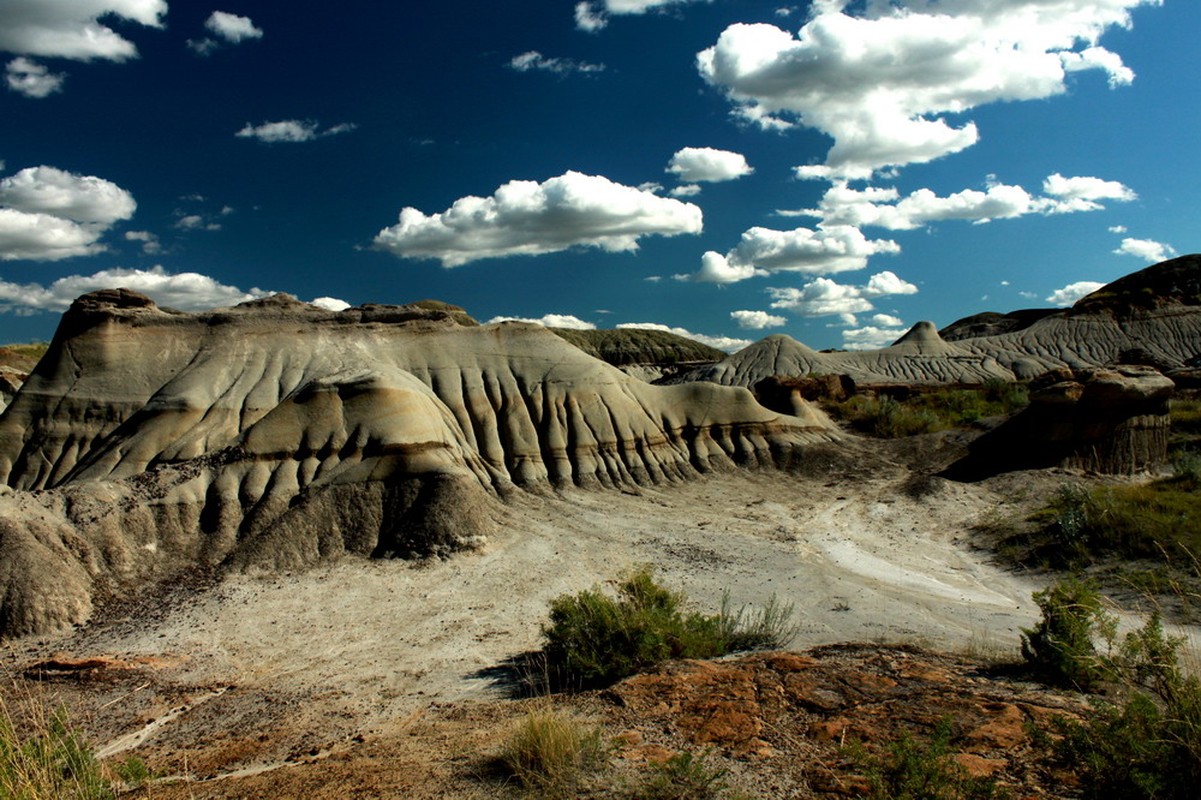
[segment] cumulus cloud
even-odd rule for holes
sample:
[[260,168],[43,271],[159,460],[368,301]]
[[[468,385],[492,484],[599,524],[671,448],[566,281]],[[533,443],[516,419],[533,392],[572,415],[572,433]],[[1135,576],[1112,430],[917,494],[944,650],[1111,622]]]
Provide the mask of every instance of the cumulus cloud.
[[673,197],[691,197],[699,195],[702,191],[702,187],[697,184],[683,184],[670,190],[669,194]]
[[48,261],[103,252],[107,248],[98,241],[116,222],[131,218],[137,206],[131,194],[113,183],[94,176],[81,176],[52,167],[40,166],[26,169],[0,180],[0,260],[26,259]]
[[36,311],[64,312],[75,298],[85,293],[102,289],[127,288],[145,294],[162,306],[191,311],[231,305],[266,296],[268,293],[256,288],[244,292],[236,287],[222,284],[210,277],[196,273],[171,274],[160,266],[147,270],[117,268],[102,271],[89,275],[75,275],[61,278],[46,286],[36,283],[18,284],[0,280],[0,312],[28,313]]
[[310,120],[284,120],[275,122],[268,122],[256,126],[248,123],[234,135],[241,138],[252,138],[264,143],[301,143],[349,132],[355,130],[357,126],[352,123],[343,123],[320,131],[318,122]]
[[0,0],[0,50],[26,55],[65,58],[83,61],[102,59],[121,62],[138,56],[136,46],[98,20],[105,17],[112,17],[161,29],[168,6],[166,0]]
[[453,267],[486,258],[560,252],[575,246],[597,247],[609,252],[635,251],[641,236],[691,234],[702,231],[702,213],[700,207],[594,176],[571,171],[543,182],[515,180],[500,186],[490,198],[471,196],[461,198],[444,212],[427,215],[414,207],[403,208],[397,224],[380,231],[374,241],[376,247],[403,258],[430,258],[440,260],[444,267]]
[[596,330],[596,325],[581,319],[573,315],[550,313],[538,318],[530,318],[511,316],[497,316],[487,320],[486,324],[490,324],[508,321],[524,322],[548,327],[581,330]]
[[256,27],[250,18],[222,11],[214,11],[205,22],[205,26],[216,38],[207,37],[199,40],[188,39],[187,46],[201,55],[207,55],[225,44],[237,44],[247,40],[263,38],[264,33],[260,28]]
[[751,344],[752,340],[721,336],[712,336],[693,333],[681,327],[673,327],[658,323],[621,323],[616,326],[617,329],[647,329],[667,332],[702,343],[727,352],[735,352]]
[[823,163],[801,167],[802,178],[867,178],[880,169],[927,162],[972,146],[980,136],[975,123],[950,119],[990,102],[1044,99],[1066,91],[1067,72],[1102,70],[1113,86],[1131,82],[1133,75],[1117,55],[1095,44],[1109,27],[1129,27],[1132,7],[1160,4],[1161,0],[963,0],[935,3],[918,0],[901,5],[870,1],[858,15],[847,14],[848,0],[816,3],[797,36],[770,24],[732,24],[713,46],[697,54],[697,66],[704,79],[727,96],[740,119],[765,129],[786,129],[798,123],[823,132],[835,140]]
[[754,169],[748,165],[745,156],[734,152],[705,147],[685,147],[674,154],[666,170],[675,175],[683,182],[689,183],[730,181],[752,173]]
[[25,57],[18,57],[7,63],[5,77],[9,89],[34,99],[42,99],[61,90],[67,75],[61,73],[57,74],[51,73],[45,66]]
[[1169,245],[1152,240],[1133,238],[1123,238],[1120,247],[1114,250],[1115,254],[1133,256],[1149,263],[1157,263],[1168,259],[1176,255],[1175,249]]
[[587,74],[600,72],[606,69],[605,65],[578,61],[569,58],[547,57],[538,51],[532,50],[513,57],[508,63],[509,67],[519,72],[538,71],[543,71],[561,75],[573,73],[582,73]]
[[870,350],[888,347],[903,335],[907,330],[902,327],[881,327],[873,325],[843,331],[843,348],[849,350]]
[[1066,213],[1097,210],[1104,208],[1099,201],[1103,200],[1132,201],[1138,197],[1134,191],[1117,181],[1109,181],[1093,177],[1075,177],[1067,178],[1057,173],[1048,177],[1044,182],[1044,192],[1056,199],[1049,206],[1050,213]]
[[746,310],[738,310],[730,313],[731,318],[738,324],[739,328],[746,330],[760,330],[772,327],[779,327],[785,325],[787,321],[784,317],[770,314],[764,311]]
[[154,255],[162,252],[162,246],[157,235],[148,231],[127,231],[124,235],[125,241],[142,242],[141,248],[143,253],[149,255]]
[[1080,281],[1068,285],[1056,290],[1044,300],[1059,307],[1069,307],[1081,298],[1101,288],[1104,284],[1099,282],[1091,281]]
[[574,13],[577,26],[581,30],[592,32],[600,30],[607,26],[609,15],[643,14],[649,11],[698,1],[696,0],[594,0],[590,2],[580,2],[576,4]]
[[874,310],[873,299],[891,295],[909,295],[917,293],[917,287],[900,278],[889,270],[871,276],[866,285],[843,285],[822,276],[798,289],[794,287],[769,288],[768,292],[773,297],[772,308],[786,310],[808,317],[840,315],[846,316]]
[[781,213],[819,217],[825,225],[877,226],[892,230],[909,230],[923,227],[933,222],[955,220],[983,223],[998,219],[1010,219],[1032,214],[1060,214],[1099,210],[1103,208],[1101,200],[1130,201],[1138,197],[1133,191],[1119,182],[1090,177],[1065,177],[1056,173],[1045,180],[1043,188],[1047,196],[1035,196],[1020,186],[990,182],[984,191],[968,189],[943,197],[928,189],[920,189],[902,198],[895,188],[873,187],[855,189],[842,180],[835,181],[826,192],[817,208]]
[[816,229],[800,228],[790,231],[779,231],[758,227],[745,231],[738,245],[724,256],[714,251],[706,252],[702,257],[702,267],[694,278],[700,282],[731,283],[771,272],[787,271],[813,274],[834,273],[864,269],[871,255],[897,253],[901,248],[892,240],[868,240],[857,227],[846,225],[827,225]]

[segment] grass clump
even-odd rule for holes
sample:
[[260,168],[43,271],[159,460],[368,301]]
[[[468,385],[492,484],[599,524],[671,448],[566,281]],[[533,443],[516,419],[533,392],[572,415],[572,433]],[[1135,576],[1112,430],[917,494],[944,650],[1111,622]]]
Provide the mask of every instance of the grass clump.
[[522,787],[543,797],[567,797],[576,795],[589,778],[604,769],[609,757],[599,729],[593,728],[551,709],[533,711],[524,718],[505,744],[499,759],[502,770]]
[[[11,708],[0,696],[0,798],[12,798],[16,800],[109,800],[117,797],[116,778],[98,761],[90,748],[69,724],[65,710],[48,711],[45,706],[30,700],[19,708]],[[19,729],[13,716],[19,715],[24,723]],[[130,770],[135,769],[142,762],[130,762]]]
[[548,673],[562,684],[585,688],[602,687],[675,658],[710,658],[745,649],[769,649],[784,646],[796,632],[791,625],[792,607],[772,599],[760,612],[732,611],[726,594],[719,615],[708,615],[684,610],[685,597],[658,584],[648,568],[643,568],[620,580],[615,599],[596,588],[571,595],[563,595],[551,601],[549,624],[543,627],[544,651]]
[[852,756],[866,772],[870,787],[868,797],[872,800],[989,800],[1006,796],[991,779],[971,777],[954,758],[950,746],[952,727],[950,719],[942,719],[929,739],[917,738],[905,731],[897,741],[890,744],[886,753],[876,757],[867,756],[860,745],[852,749]]
[[842,402],[829,404],[824,407],[832,416],[845,421],[861,433],[880,438],[898,438],[970,426],[982,418],[1012,413],[1027,404],[1028,398],[1025,386],[999,380],[991,380],[978,389],[944,389],[916,393],[903,400],[884,395],[876,396],[868,394],[856,395]]

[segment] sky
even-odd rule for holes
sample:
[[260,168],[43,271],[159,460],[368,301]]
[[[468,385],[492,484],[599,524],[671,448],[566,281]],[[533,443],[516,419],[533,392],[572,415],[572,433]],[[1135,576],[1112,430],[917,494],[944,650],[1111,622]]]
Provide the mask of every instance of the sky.
[[0,0],[0,343],[49,339],[69,302],[86,291],[125,285],[165,306],[196,311],[282,291],[324,307],[437,299],[461,305],[480,321],[512,317],[567,327],[656,326],[733,351],[772,333],[785,333],[817,349],[884,347],[921,319],[943,326],[971,313],[1067,305],[1099,285],[1166,258],[1201,250],[1201,49],[1201,4],[1194,0],[816,0],[794,3],[735,0],[441,0],[431,3],[366,0]]

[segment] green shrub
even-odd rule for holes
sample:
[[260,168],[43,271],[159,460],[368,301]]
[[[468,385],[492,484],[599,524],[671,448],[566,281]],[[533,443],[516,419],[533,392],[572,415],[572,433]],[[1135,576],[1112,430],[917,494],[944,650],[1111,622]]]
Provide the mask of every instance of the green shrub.
[[1108,664],[1111,675],[1122,683],[1126,700],[1116,704],[1102,704],[1094,717],[1084,722],[1061,722],[1059,726],[1063,737],[1057,747],[1058,757],[1079,769],[1086,798],[1144,798],[1148,800],[1181,800],[1194,797],[1201,782],[1201,682],[1194,676],[1183,673],[1178,664],[1178,653],[1184,639],[1165,636],[1159,616],[1154,614],[1141,628],[1128,634],[1117,656]]
[[952,729],[950,719],[942,719],[929,740],[918,739],[905,731],[897,741],[890,744],[886,754],[873,758],[866,755],[861,746],[852,749],[852,756],[865,771],[870,784],[869,799],[874,800],[986,800],[1003,796],[993,780],[971,777],[953,757],[950,746]]
[[1098,634],[1108,643],[1112,643],[1116,634],[1116,618],[1104,611],[1100,595],[1093,584],[1072,579],[1067,579],[1034,594],[1033,598],[1042,612],[1042,618],[1034,629],[1022,629],[1021,651],[1025,660],[1036,673],[1049,682],[1086,690],[1106,674],[1107,665],[1103,656],[1097,652],[1094,639]]
[[684,750],[661,763],[652,765],[651,774],[629,793],[630,797],[639,800],[719,800],[729,788],[724,778],[726,770],[711,766],[704,754],[699,755]]
[[981,418],[1015,412],[1028,402],[1025,386],[993,379],[979,389],[945,389],[917,393],[902,401],[889,396],[856,395],[840,403],[827,404],[825,408],[832,416],[846,421],[855,429],[868,435],[883,438],[897,438],[969,426]]
[[608,762],[608,754],[599,731],[552,710],[546,709],[529,713],[507,741],[500,756],[500,763],[505,773],[515,779],[523,788],[536,792],[542,797],[573,797],[589,776],[603,769]]
[[658,584],[649,569],[642,568],[619,582],[615,599],[595,588],[551,600],[549,624],[543,627],[543,652],[551,682],[560,686],[601,687],[674,658],[711,658],[741,649],[782,646],[794,632],[788,623],[793,608],[771,601],[759,614],[731,613],[726,596],[720,615],[708,615],[683,611],[684,597]]

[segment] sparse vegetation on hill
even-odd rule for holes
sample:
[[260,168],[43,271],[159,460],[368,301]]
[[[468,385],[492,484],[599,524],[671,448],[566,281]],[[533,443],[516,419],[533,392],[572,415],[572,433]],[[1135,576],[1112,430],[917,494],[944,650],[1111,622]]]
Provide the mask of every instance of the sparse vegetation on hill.
[[914,393],[902,400],[887,395],[857,394],[844,401],[822,404],[834,418],[843,420],[859,432],[879,438],[896,438],[970,426],[982,418],[1013,413],[1028,403],[1024,385],[994,380],[977,389],[942,389]]

